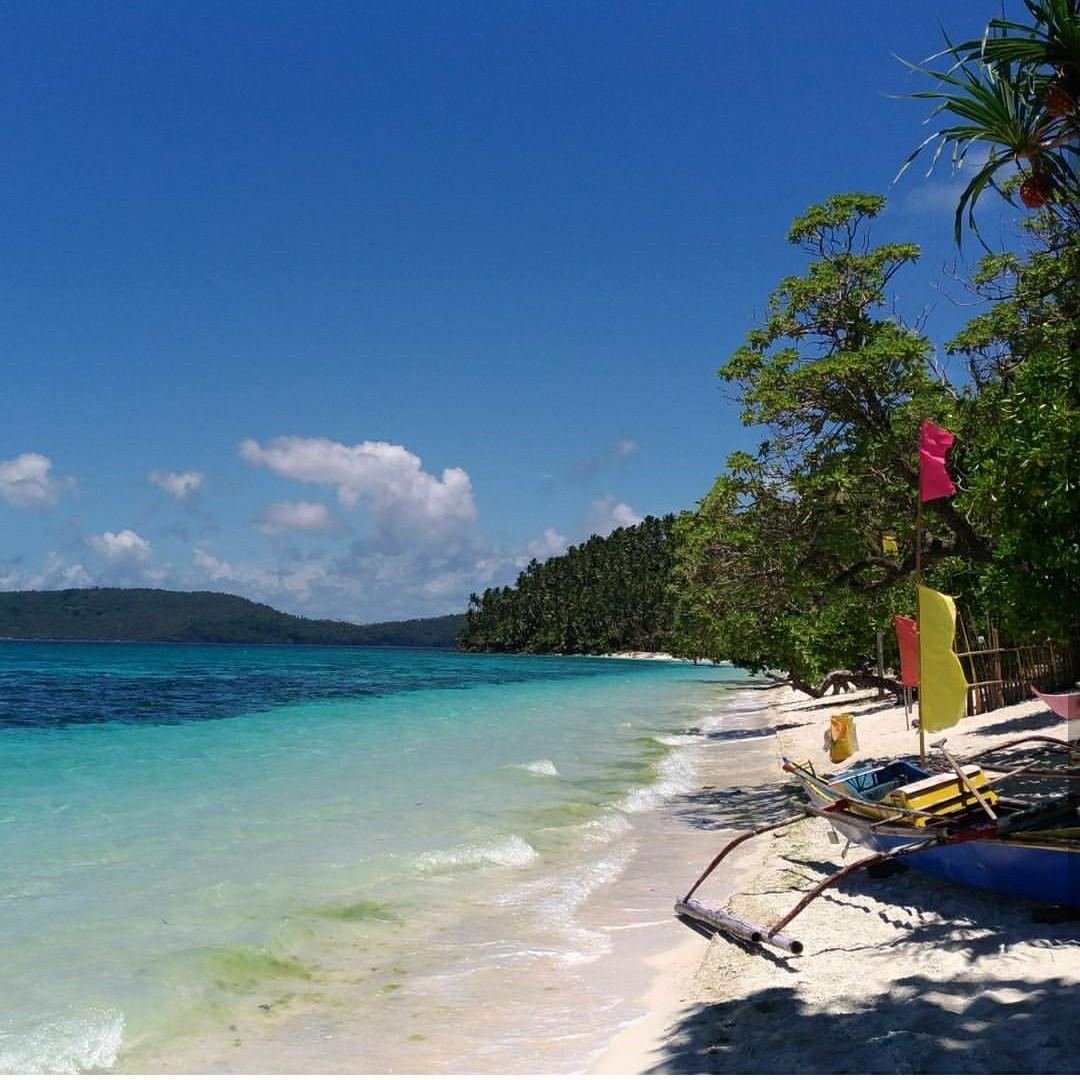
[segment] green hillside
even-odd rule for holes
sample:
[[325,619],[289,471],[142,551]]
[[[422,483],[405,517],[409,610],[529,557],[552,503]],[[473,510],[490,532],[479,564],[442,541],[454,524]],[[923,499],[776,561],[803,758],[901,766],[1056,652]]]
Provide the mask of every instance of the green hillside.
[[452,647],[463,622],[463,615],[359,625],[338,621],[309,619],[285,614],[265,605],[224,593],[171,591],[154,589],[93,588],[52,591],[0,592],[0,638],[68,640],[275,644],[378,645]]

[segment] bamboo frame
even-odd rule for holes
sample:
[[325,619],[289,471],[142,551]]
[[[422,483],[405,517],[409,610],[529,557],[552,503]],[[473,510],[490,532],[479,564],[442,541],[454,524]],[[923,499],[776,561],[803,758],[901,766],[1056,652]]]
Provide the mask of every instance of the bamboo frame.
[[1053,643],[1026,645],[1002,646],[998,627],[988,624],[986,638],[990,647],[970,648],[957,653],[962,662],[966,661],[971,671],[968,699],[968,716],[1029,700],[1031,684],[1040,684],[1046,688],[1072,685],[1080,674],[1080,648],[1076,643],[1064,646]]

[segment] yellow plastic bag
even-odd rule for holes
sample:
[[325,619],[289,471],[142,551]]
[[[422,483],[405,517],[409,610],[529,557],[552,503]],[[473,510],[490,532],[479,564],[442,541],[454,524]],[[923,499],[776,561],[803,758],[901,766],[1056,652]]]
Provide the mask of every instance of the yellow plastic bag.
[[830,760],[834,763],[838,763],[851,756],[859,749],[855,723],[851,714],[842,713],[831,716],[826,739],[829,751]]

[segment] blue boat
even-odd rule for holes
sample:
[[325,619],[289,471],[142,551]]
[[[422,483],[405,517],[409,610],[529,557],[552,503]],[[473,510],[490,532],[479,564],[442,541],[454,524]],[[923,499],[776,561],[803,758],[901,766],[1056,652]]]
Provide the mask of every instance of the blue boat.
[[[1053,906],[1080,910],[1080,795],[1074,792],[1034,804],[1004,798],[994,788],[977,765],[961,765],[949,756],[954,772],[932,773],[904,759],[852,770],[828,778],[819,777],[811,766],[784,760],[783,769],[795,776],[809,797],[810,806],[794,817],[753,828],[730,841],[675,904],[676,918],[708,938],[718,933],[741,942],[772,947],[800,954],[804,945],[784,929],[814,899],[848,875],[895,858],[942,880]],[[729,911],[704,904],[693,895],[735,848],[755,837],[811,816],[821,817],[851,841],[871,850],[869,855],[834,872],[803,896],[791,911],[768,927],[745,920]],[[1055,739],[1029,736],[1039,741],[1071,745]]]
[[[919,870],[958,885],[974,887],[1050,905],[1080,908],[1080,811],[1075,794],[1028,806],[1000,798],[976,766],[966,766],[964,783],[956,773],[932,774],[910,762],[899,760],[880,766],[848,771],[826,780],[809,768],[785,760],[784,769],[794,775],[809,796],[812,810],[850,840],[882,855],[925,842],[919,850],[897,856]],[[998,807],[997,817],[986,813],[986,805]]]

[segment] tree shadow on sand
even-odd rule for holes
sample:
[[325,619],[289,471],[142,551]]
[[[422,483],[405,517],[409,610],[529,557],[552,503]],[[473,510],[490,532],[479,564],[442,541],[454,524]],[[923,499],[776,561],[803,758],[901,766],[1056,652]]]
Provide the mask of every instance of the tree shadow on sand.
[[[1019,960],[1013,977],[988,977],[980,972],[943,979],[931,976],[943,953],[959,954],[967,965],[994,954],[1008,956],[1015,947],[1074,950],[1080,943],[1080,920],[1046,926],[1031,903],[948,885],[912,869],[883,880],[856,874],[819,899],[837,925],[853,925],[852,916],[876,915],[883,925],[877,939],[815,949],[813,940],[806,940],[808,967],[786,958],[776,966],[805,975],[796,986],[773,986],[732,1001],[686,1006],[666,1036],[662,1058],[650,1073],[825,1073],[868,1072],[940,1073],[1061,1072],[1080,1057],[1080,1027],[1074,1021],[1078,993],[1073,971],[1047,979],[1023,979]],[[814,958],[832,953],[848,954],[850,964],[867,966],[886,987],[855,998],[834,995],[813,975]],[[827,861],[787,856],[784,861],[809,884],[836,868]],[[913,952],[923,971],[888,982],[889,954],[902,949],[908,971]],[[787,888],[777,912],[793,903],[798,894]],[[983,1034],[1007,1029],[1007,1036]],[[720,938],[714,948],[731,947]]]
[[[1067,1071],[1080,1053],[1080,1027],[1073,1022],[1076,999],[1076,983],[1060,978],[1034,981],[1021,978],[936,980],[922,973],[898,979],[883,991],[858,1000],[840,999],[818,1005],[787,986],[757,991],[740,1000],[685,1009],[670,1032],[663,1059],[649,1074],[692,1073],[1035,1073]],[[1007,1029],[1007,1035],[985,1038],[984,1032]]]
[[799,813],[806,801],[801,789],[794,782],[769,784],[751,787],[741,785],[701,788],[678,796],[671,807],[675,816],[696,828],[709,831],[731,830],[742,831],[758,827],[771,821],[780,821]]
[[1050,710],[1046,710],[1030,714],[1025,717],[1016,717],[980,727],[979,733],[986,736],[1007,735],[1018,737],[1029,732],[1037,732],[1041,729],[1053,727],[1061,722],[1061,718]]

